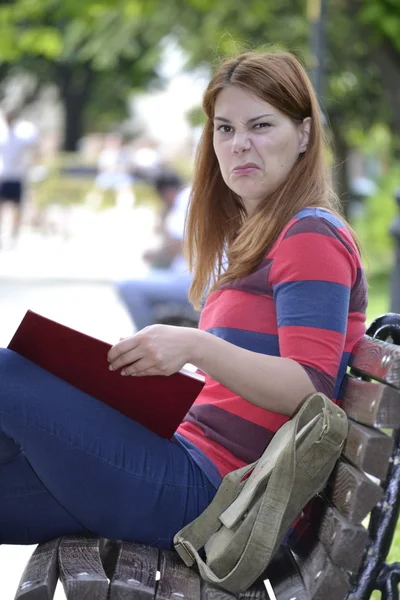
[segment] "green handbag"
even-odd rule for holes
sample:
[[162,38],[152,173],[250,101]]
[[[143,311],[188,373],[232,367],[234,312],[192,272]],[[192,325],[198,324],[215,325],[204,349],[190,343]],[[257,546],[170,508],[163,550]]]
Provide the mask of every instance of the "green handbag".
[[[290,526],[310,499],[324,488],[344,445],[348,430],[348,425],[346,413],[321,393],[313,393],[306,398],[298,412],[276,432],[272,440],[258,461],[225,475],[213,500],[203,513],[174,536],[174,547],[187,566],[191,566],[196,562],[201,576],[205,581],[233,593],[244,591],[262,574],[282,542]],[[204,562],[198,552],[199,548],[204,548],[206,557]]]

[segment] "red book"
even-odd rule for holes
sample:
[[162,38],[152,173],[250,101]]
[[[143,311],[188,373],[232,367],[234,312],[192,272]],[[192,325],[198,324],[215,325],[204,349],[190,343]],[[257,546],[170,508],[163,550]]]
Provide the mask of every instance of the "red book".
[[200,375],[184,369],[170,376],[122,377],[119,371],[113,372],[108,369],[107,355],[111,345],[28,310],[10,342],[8,347],[60,378],[114,408],[165,438],[171,438],[204,385],[204,378]]

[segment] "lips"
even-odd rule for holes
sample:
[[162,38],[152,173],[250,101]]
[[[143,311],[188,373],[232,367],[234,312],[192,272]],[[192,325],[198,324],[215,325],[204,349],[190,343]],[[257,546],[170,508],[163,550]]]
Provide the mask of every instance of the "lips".
[[232,171],[232,173],[237,174],[247,174],[255,171],[259,169],[258,165],[254,163],[247,163],[245,164],[236,166]]

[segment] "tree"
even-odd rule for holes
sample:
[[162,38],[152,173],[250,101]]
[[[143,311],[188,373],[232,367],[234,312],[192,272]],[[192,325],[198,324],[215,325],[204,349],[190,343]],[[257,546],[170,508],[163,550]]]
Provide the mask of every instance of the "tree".
[[18,0],[12,5],[0,4],[0,18],[4,25],[0,42],[0,69],[9,76],[29,72],[36,80],[36,95],[44,85],[56,84],[64,108],[65,120],[64,150],[75,150],[78,141],[84,132],[88,106],[103,108],[113,106],[120,112],[128,96],[131,92],[159,79],[157,69],[161,48],[160,43],[167,28],[158,18],[157,0],[127,0],[116,5],[110,0],[91,0],[83,2],[76,0]]
[[358,0],[357,4],[361,22],[366,25],[375,49],[374,59],[380,70],[380,75],[390,109],[391,117],[390,121],[392,129],[395,134],[395,145],[394,149],[396,157],[400,160],[400,32],[400,6],[397,0]]

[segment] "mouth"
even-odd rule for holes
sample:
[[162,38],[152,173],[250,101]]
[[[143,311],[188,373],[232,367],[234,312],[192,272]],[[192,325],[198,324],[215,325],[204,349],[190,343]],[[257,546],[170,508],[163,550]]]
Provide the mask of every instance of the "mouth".
[[236,166],[232,171],[232,173],[236,175],[241,175],[250,174],[260,169],[259,168],[255,163],[245,163],[247,164]]

